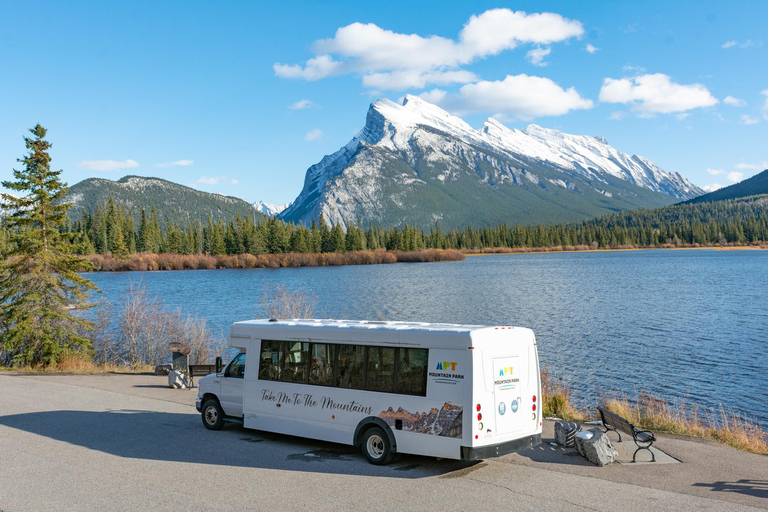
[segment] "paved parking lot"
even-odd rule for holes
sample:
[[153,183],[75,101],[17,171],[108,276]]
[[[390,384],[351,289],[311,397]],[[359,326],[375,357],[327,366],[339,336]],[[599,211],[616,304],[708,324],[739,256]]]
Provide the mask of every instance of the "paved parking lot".
[[[617,510],[745,510],[768,507],[768,457],[746,454],[719,445],[661,436],[658,446],[683,464],[636,465],[624,464],[600,468],[547,443],[522,453],[473,464],[406,455],[388,467],[370,465],[351,447],[229,427],[217,433],[204,429],[194,407],[195,391],[168,390],[165,378],[145,375],[115,375],[87,376],[0,374],[0,511],[9,512],[19,510],[208,510],[217,509],[296,510],[302,507],[313,510],[530,510]],[[544,433],[551,438],[551,424]]]

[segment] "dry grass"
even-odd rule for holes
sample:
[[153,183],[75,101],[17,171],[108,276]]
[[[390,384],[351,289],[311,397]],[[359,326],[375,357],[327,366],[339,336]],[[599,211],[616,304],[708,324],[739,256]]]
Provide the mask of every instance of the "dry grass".
[[684,402],[673,404],[649,394],[642,394],[633,402],[625,396],[610,398],[605,401],[605,408],[627,419],[640,428],[646,428],[656,432],[663,432],[695,437],[701,437],[714,439],[741,450],[762,454],[768,454],[768,433],[762,425],[732,410],[728,410],[721,406],[716,409],[708,409]]
[[612,247],[599,247],[596,242],[591,245],[567,245],[547,247],[500,247],[473,249],[463,249],[460,251],[467,255],[488,254],[515,254],[572,252],[593,251],[636,250],[643,249],[734,249],[768,249],[768,244],[761,242],[746,244],[735,243],[717,244],[662,244],[654,246],[636,245],[619,245]]
[[118,373],[133,373],[137,374],[146,373],[152,373],[155,367],[148,365],[138,365],[134,367],[112,363],[98,363],[85,359],[80,356],[70,356],[64,358],[56,365],[43,366],[9,367],[0,367],[0,370],[25,373],[57,373],[86,375],[95,374]]
[[[623,417],[639,428],[643,428],[656,432],[676,434],[686,436],[713,439],[741,450],[761,454],[768,454],[768,433],[762,425],[735,411],[728,410],[721,406],[716,409],[709,409],[683,402],[672,404],[647,393],[641,393],[636,400],[631,400],[625,396],[617,397],[605,397],[600,402],[605,408]],[[542,387],[542,413],[544,417],[556,417],[570,421],[585,421],[591,419],[599,419],[596,415],[596,411],[580,409],[575,405],[570,390],[567,385],[555,377],[546,368],[541,371]]]
[[142,271],[165,270],[226,269],[238,269],[359,265],[407,262],[457,261],[466,258],[461,251],[430,249],[406,252],[378,249],[343,253],[306,253],[218,255],[192,255],[137,253],[123,259],[105,255],[94,255],[88,256],[97,271]]

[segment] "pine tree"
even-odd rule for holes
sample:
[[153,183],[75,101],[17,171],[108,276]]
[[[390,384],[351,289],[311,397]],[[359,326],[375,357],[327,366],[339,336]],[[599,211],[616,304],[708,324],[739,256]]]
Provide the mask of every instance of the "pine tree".
[[49,151],[51,144],[45,140],[46,130],[39,124],[30,130],[33,136],[24,138],[29,153],[18,161],[24,165],[23,170],[13,170],[15,180],[1,183],[5,188],[24,194],[18,197],[8,194],[1,194],[10,212],[6,218],[11,234],[13,248],[2,252],[3,261],[0,265],[0,323],[4,326],[0,339],[4,364],[23,365],[54,364],[69,353],[83,354],[92,347],[82,331],[94,328],[92,323],[71,313],[70,308],[82,309],[91,306],[87,302],[90,292],[97,288],[92,282],[78,274],[79,270],[92,269],[90,262],[73,254],[77,247],[71,242],[72,234],[64,231],[67,210],[71,206],[65,200],[68,186],[60,180],[61,171],[51,171]]

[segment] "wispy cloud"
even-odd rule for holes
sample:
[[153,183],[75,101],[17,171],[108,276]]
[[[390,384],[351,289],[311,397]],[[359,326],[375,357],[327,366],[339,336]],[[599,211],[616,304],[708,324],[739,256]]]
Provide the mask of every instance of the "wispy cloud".
[[547,66],[548,62],[544,62],[544,58],[551,53],[551,48],[547,47],[548,48],[536,48],[531,50],[527,52],[526,57],[530,63],[536,66],[543,67]]
[[734,183],[742,180],[744,176],[744,174],[740,172],[734,171],[727,174],[727,179]]
[[727,173],[727,171],[720,169],[711,169],[709,168],[705,171],[709,174],[714,176],[719,175],[723,175]]
[[763,115],[764,119],[768,120],[768,89],[766,89],[761,91],[761,94],[765,96],[766,98],[762,108]]
[[306,99],[302,99],[286,107],[290,110],[299,110],[318,107],[319,106],[310,100]]
[[160,168],[165,168],[169,167],[180,166],[184,167],[192,165],[195,162],[192,160],[176,160],[178,161],[169,162],[165,163],[155,164],[155,167]]
[[304,137],[305,141],[313,141],[318,139],[323,136],[323,131],[319,129],[313,129],[308,132]]
[[96,160],[90,161],[86,160],[82,161],[78,164],[78,168],[86,170],[97,171],[114,171],[123,169],[139,167],[140,164],[134,160],[128,159],[124,161],[104,160]]
[[626,118],[627,114],[627,112],[623,111],[615,111],[610,114],[609,119],[612,120],[622,120]]
[[724,97],[723,103],[730,106],[738,107],[742,107],[746,105],[746,103],[744,100],[740,99],[734,97],[730,95],[725,98]]
[[759,119],[745,114],[741,116],[739,122],[744,125],[754,125],[759,123]]
[[586,44],[585,49],[588,53],[593,54],[599,50],[600,49],[596,47],[591,44],[587,43],[589,44]]
[[460,84],[477,81],[476,75],[460,68],[467,64],[511,50],[522,44],[547,45],[583,35],[584,31],[581,22],[565,18],[556,13],[530,13],[501,8],[492,9],[470,17],[455,39],[393,32],[371,23],[355,23],[339,28],[332,38],[315,41],[311,48],[315,55],[303,64],[290,64],[274,63],[273,68],[278,77],[311,80],[318,80],[332,75],[351,74],[362,76],[363,87],[381,90],[400,90],[438,85]]
[[697,108],[716,105],[718,101],[703,84],[694,84],[684,85],[673,82],[669,76],[657,73],[619,79],[605,78],[599,96],[600,102],[632,104],[631,110],[643,117],[651,116],[657,113],[673,113],[682,112]]
[[736,40],[731,40],[727,41],[721,45],[721,48],[726,49],[737,47],[740,48],[748,48],[756,45],[757,43],[750,39],[740,42]]
[[768,161],[764,161],[760,163],[746,163],[742,162],[735,165],[734,164],[734,168],[742,170],[761,170],[768,169]]
[[719,189],[723,188],[723,184],[713,183],[714,184],[705,185],[701,188],[707,192],[712,192]]
[[224,184],[230,184],[235,185],[240,184],[238,180],[233,178],[229,178],[223,175],[222,176],[212,177],[201,177],[194,183],[199,184],[211,185]]

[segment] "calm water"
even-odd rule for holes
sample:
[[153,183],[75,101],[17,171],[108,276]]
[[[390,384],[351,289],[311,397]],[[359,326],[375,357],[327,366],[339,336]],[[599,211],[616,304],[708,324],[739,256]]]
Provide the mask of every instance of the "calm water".
[[224,334],[234,321],[264,316],[257,305],[266,287],[281,283],[293,288],[302,287],[318,299],[317,317],[515,325],[530,327],[536,332],[541,363],[569,384],[578,396],[596,397],[605,392],[647,391],[669,399],[683,399],[711,406],[721,405],[748,413],[768,426],[768,251],[661,250],[621,252],[477,256],[462,262],[281,269],[185,271],[142,273],[98,273],[88,275],[101,287],[105,299],[115,302],[131,283],[142,283],[171,307],[200,314],[216,330]]

